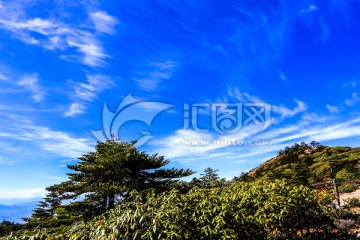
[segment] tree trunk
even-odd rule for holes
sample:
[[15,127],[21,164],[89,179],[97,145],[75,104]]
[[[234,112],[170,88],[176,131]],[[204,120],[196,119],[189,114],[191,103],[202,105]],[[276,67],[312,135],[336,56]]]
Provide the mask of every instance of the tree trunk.
[[332,180],[334,188],[335,196],[336,204],[336,208],[339,209],[340,209],[340,200],[337,186],[335,178],[332,179]]
[[115,208],[115,197],[114,193],[110,193],[112,194],[109,194],[108,199],[109,203],[108,201],[108,208],[111,209]]

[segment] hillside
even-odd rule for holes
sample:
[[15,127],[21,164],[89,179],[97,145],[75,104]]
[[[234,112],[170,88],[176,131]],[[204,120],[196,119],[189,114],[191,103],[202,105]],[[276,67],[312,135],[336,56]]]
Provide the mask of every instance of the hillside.
[[360,148],[342,147],[338,146],[334,147],[323,146],[318,143],[310,145],[303,143],[299,144],[295,144],[291,147],[287,147],[283,150],[280,150],[277,156],[265,162],[261,165],[249,171],[248,176],[253,179],[258,180],[269,180],[286,178],[305,185],[310,185],[316,188],[323,188],[332,187],[329,183],[331,175],[331,169],[336,179],[344,188],[352,186],[360,186],[360,180],[359,168],[360,164]]

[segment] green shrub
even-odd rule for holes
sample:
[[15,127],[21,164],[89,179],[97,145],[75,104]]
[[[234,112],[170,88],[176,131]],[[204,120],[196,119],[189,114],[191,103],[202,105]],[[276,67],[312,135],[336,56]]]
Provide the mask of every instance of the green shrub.
[[332,211],[326,206],[327,200],[318,197],[316,192],[304,186],[290,186],[283,181],[261,183],[236,183],[226,188],[200,189],[194,189],[186,194],[180,194],[177,190],[157,195],[153,192],[149,192],[145,195],[133,191],[129,199],[101,219],[90,224],[79,224],[70,231],[72,239],[200,239],[291,239],[302,238],[301,233],[307,229],[319,230],[323,235],[331,234],[330,231],[333,227]]
[[349,193],[353,192],[357,190],[357,186],[356,186],[352,184],[347,184],[339,187],[339,192],[342,193]]
[[11,237],[3,238],[7,240],[24,239],[32,240],[49,239],[70,239],[74,240],[87,239],[183,239],[306,239],[335,239],[333,230],[337,227],[333,224],[335,218],[334,211],[329,206],[333,199],[333,195],[325,191],[317,192],[307,187],[291,185],[284,180],[280,181],[271,182],[235,183],[226,187],[205,189],[195,188],[184,194],[176,190],[159,194],[151,190],[140,193],[133,191],[127,199],[123,201],[114,209],[100,217],[89,222],[82,222],[53,231],[39,229],[26,232],[18,233],[19,238]]
[[355,197],[351,197],[351,198],[346,199],[343,201],[347,204],[345,206],[350,208],[351,207],[360,207],[360,199]]

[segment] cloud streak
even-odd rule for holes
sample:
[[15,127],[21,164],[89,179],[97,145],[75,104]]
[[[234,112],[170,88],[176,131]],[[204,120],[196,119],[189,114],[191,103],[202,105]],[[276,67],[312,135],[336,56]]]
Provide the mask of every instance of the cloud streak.
[[4,191],[0,190],[0,198],[3,199],[10,199],[15,198],[28,199],[38,197],[45,197],[45,188],[37,188],[35,189],[29,189],[17,191]]
[[26,89],[30,91],[32,95],[31,95],[35,102],[39,102],[43,100],[44,96],[44,93],[39,83],[38,75],[36,74],[25,75],[18,83],[17,81],[17,85],[21,86]]
[[351,98],[347,99],[345,102],[346,105],[351,106],[355,106],[359,101],[360,103],[360,98],[357,93],[358,92],[354,92],[353,94],[352,92]]
[[105,12],[103,11],[97,11],[90,14],[90,17],[92,21],[95,26],[96,30],[103,33],[112,34],[114,33],[114,27],[118,22],[118,21],[115,17],[111,16]]
[[82,57],[71,54],[63,54],[61,58],[68,59],[77,59],[84,64],[93,67],[103,66],[110,56],[106,54],[102,45],[99,39],[99,33],[105,33],[110,34],[114,33],[113,26],[117,23],[117,19],[109,15],[105,12],[101,11],[90,13],[88,17],[92,20],[92,24],[70,25],[58,19],[52,18],[46,19],[38,17],[30,18],[26,16],[28,11],[31,11],[26,4],[20,4],[16,0],[0,8],[0,28],[6,30],[18,39],[28,44],[39,46],[49,50],[70,51],[73,49],[82,54]]
[[87,75],[87,79],[86,83],[79,83],[81,82],[74,83],[73,89],[70,96],[74,101],[70,106],[69,110],[65,114],[65,116],[69,117],[77,115],[85,112],[87,102],[92,102],[97,99],[98,95],[105,90],[113,86],[115,86],[115,82],[109,77],[105,75],[96,74],[94,75]]
[[61,157],[76,158],[80,156],[84,153],[92,150],[91,146],[91,142],[89,139],[72,137],[67,133],[60,131],[53,130],[48,127],[35,125],[29,119],[14,115],[12,116],[3,116],[2,121],[5,125],[0,126],[0,142],[10,142],[21,147],[22,144],[33,146],[39,149],[43,150],[43,152],[53,154]]
[[[342,121],[334,117],[324,116],[308,111],[305,103],[295,99],[297,106],[293,109],[283,106],[272,106],[274,114],[272,126],[265,131],[259,131],[251,126],[243,127],[238,133],[220,135],[210,131],[205,133],[182,129],[177,131],[162,140],[153,142],[153,147],[160,146],[157,150],[160,153],[171,158],[174,158],[180,161],[189,161],[186,159],[198,159],[198,157],[206,159],[216,159],[217,154],[221,154],[228,159],[242,159],[254,156],[260,157],[264,154],[276,154],[277,151],[296,142],[304,141],[309,142],[313,140],[320,141],[328,141],[351,138],[360,136],[360,117],[349,121]],[[263,101],[258,97],[247,94],[243,94],[236,88],[228,89],[228,95],[231,99],[235,99],[241,103],[254,102],[258,103]],[[290,124],[285,124],[281,127],[278,126],[279,121],[283,121],[288,118],[292,118],[296,115],[300,115],[300,119]],[[270,144],[258,146],[252,146],[244,144],[252,140],[266,141]],[[227,144],[218,144],[218,142],[227,139],[240,141],[241,145],[232,144],[231,141]],[[338,112],[339,108],[328,105],[327,108],[334,113]],[[226,97],[224,101],[229,101]],[[192,146],[192,141],[196,142]]]
[[141,90],[152,91],[161,90],[160,86],[168,85],[162,81],[164,81],[169,80],[172,76],[176,68],[176,64],[174,61],[168,60],[166,61],[149,61],[147,64],[149,69],[147,72],[141,73],[140,73],[138,78],[134,78]]

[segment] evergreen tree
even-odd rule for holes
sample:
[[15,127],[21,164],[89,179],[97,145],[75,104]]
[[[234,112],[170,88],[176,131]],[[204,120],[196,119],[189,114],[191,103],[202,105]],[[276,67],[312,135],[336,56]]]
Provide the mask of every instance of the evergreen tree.
[[299,162],[294,164],[293,171],[294,169],[294,174],[291,178],[290,182],[297,185],[302,185],[306,186],[309,185],[308,179],[309,171],[308,167],[305,161],[301,161],[301,159]]
[[23,228],[22,224],[12,222],[4,220],[1,222],[0,223],[0,239],[5,236],[11,234],[9,233],[17,231]]
[[220,178],[216,172],[219,170],[215,170],[209,167],[205,169],[203,174],[199,174],[203,177],[200,178],[200,180],[202,187],[209,188],[214,187],[218,187],[220,184],[219,178],[220,180]]
[[[114,208],[118,199],[126,197],[133,190],[140,191],[152,188],[159,192],[166,190],[175,182],[180,178],[193,174],[192,170],[186,169],[164,168],[169,162],[169,160],[165,160],[163,156],[153,155],[149,155],[136,149],[135,142],[129,143],[121,142],[114,140],[108,140],[104,142],[98,142],[94,151],[80,157],[78,163],[68,166],[73,172],[67,174],[70,180],[52,186],[45,189],[50,193],[34,212],[32,218],[27,220],[29,224],[35,219],[46,219],[50,216],[55,216],[59,220],[67,215],[75,218],[89,219],[105,212],[106,210]],[[72,202],[66,205],[62,205],[53,198],[58,195],[60,200],[80,199],[82,200]]]
[[250,176],[248,172],[246,173],[242,171],[240,175],[240,176],[237,177],[237,176],[234,177],[232,181],[233,182],[248,182],[252,180],[252,176]]
[[26,227],[29,228],[33,228],[38,226],[47,227],[54,227],[54,221],[53,217],[55,214],[56,209],[61,205],[61,201],[59,198],[58,194],[54,192],[49,192],[44,199],[44,200],[39,203],[37,208],[33,211],[31,218],[23,218],[23,221],[27,222]]
[[271,181],[280,180],[278,179],[282,179],[286,176],[284,174],[277,169],[271,169],[266,176],[267,179]]

